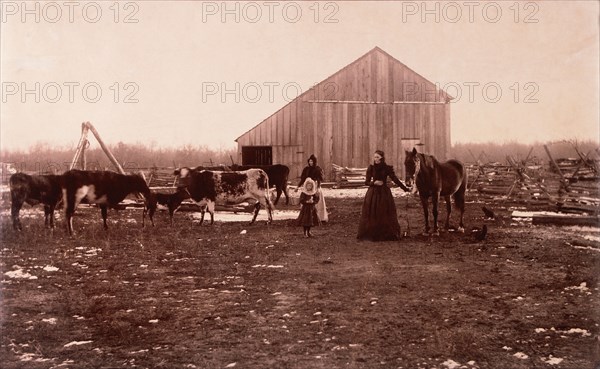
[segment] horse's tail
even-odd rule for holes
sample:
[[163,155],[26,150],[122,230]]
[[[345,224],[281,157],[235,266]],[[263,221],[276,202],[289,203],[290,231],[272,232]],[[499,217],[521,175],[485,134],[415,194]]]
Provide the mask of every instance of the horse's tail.
[[[464,199],[467,187],[468,181],[468,173],[464,165],[460,162],[456,160],[451,160],[447,162],[455,167],[461,176],[461,183],[458,189],[454,195],[457,205],[461,205],[464,206]],[[459,204],[459,202],[462,203],[463,204]]]

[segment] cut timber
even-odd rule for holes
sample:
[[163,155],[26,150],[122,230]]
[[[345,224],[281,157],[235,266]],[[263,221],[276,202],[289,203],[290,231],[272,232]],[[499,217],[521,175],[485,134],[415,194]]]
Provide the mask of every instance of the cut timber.
[[101,138],[99,134],[95,128],[90,122],[86,122],[85,124],[95,137],[98,142],[110,161],[117,169],[120,174],[125,174],[125,172],[122,167],[118,162],[110,150],[105,144]]
[[568,226],[572,225],[587,226],[600,227],[600,218],[597,216],[566,216],[544,215],[534,215],[532,219],[532,224],[537,225],[563,225]]

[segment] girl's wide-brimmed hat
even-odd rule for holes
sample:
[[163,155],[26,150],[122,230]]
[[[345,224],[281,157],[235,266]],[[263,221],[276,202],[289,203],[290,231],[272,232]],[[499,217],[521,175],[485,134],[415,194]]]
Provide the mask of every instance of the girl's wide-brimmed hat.
[[[302,193],[311,196],[317,193],[317,185],[315,181],[310,178],[307,178],[304,183],[302,187]],[[311,187],[306,185],[311,184],[312,184],[312,189],[310,190],[307,189],[307,187]]]

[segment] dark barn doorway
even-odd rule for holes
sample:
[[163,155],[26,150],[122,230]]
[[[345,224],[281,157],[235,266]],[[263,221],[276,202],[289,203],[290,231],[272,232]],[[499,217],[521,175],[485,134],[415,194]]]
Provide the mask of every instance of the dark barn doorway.
[[272,146],[242,146],[242,165],[272,165]]

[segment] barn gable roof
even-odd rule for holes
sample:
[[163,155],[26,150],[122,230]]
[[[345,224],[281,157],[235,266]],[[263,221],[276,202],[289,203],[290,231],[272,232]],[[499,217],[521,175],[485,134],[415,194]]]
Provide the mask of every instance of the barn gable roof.
[[[318,96],[318,91],[322,90],[324,86],[342,75],[346,73],[351,73],[352,68],[363,62],[366,59],[378,53],[387,58],[392,66],[396,66],[408,72],[411,78],[418,80],[424,85],[426,93],[431,94],[435,91],[434,95],[437,97],[435,101],[447,103],[454,98],[443,90],[439,89],[437,85],[431,82],[377,46],[372,49],[352,62],[323,80],[298,96],[294,99],[286,104],[269,116],[236,138],[235,142],[248,133],[289,105],[300,100],[305,101],[309,95]],[[371,98],[370,102],[379,103],[381,102]],[[356,91],[350,91],[347,93],[356,93]],[[383,71],[378,72],[383,74]],[[419,101],[426,101],[424,100],[416,100]],[[337,102],[333,100],[331,102]]]

